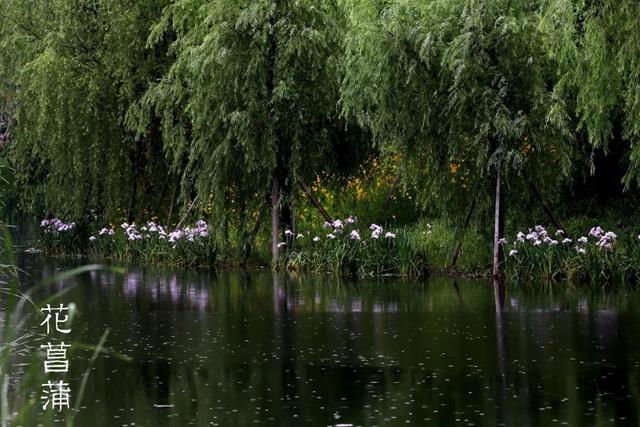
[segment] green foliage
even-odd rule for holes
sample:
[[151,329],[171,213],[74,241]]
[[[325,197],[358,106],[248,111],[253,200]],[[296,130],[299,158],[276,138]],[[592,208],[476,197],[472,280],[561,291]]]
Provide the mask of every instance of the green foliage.
[[[626,174],[623,181],[629,190],[640,174],[640,52],[639,5],[634,1],[535,0],[530,2],[462,0],[409,1],[405,0],[238,0],[144,0],[133,3],[116,0],[46,1],[0,0],[0,167],[14,176],[4,179],[0,202],[10,209],[87,223],[89,217],[122,222],[158,215],[164,224],[176,224],[185,214],[210,216],[219,228],[215,245],[234,258],[253,242],[259,252],[267,244],[265,212],[271,180],[280,182],[280,223],[313,230],[318,217],[296,185],[300,178],[313,186],[317,176],[330,176],[331,195],[313,190],[332,215],[358,215],[363,220],[381,220],[395,227],[426,217],[440,217],[444,229],[459,228],[466,207],[475,202],[474,233],[486,235],[495,173],[500,167],[512,224],[533,212],[528,182],[536,183],[547,200],[556,201],[587,164],[595,168],[597,152],[613,150]],[[387,211],[386,190],[371,173],[361,178],[353,170],[368,168],[372,157],[400,171],[397,212]],[[426,252],[443,253],[437,264],[446,264],[446,250],[432,247]],[[453,243],[454,235],[442,236],[443,247]],[[282,211],[293,206],[292,218]],[[470,264],[483,264],[481,255]],[[478,251],[485,248],[473,238]]]
[[345,75],[343,82],[343,112],[371,129],[376,140],[386,152],[400,152],[408,163],[408,179],[416,181],[426,204],[437,204],[448,210],[459,208],[461,201],[466,203],[486,187],[484,179],[492,176],[498,163],[512,178],[523,172],[532,177],[543,176],[555,184],[570,172],[571,135],[572,131],[563,100],[558,98],[552,89],[558,64],[545,48],[545,35],[541,28],[542,2],[530,2],[446,0],[426,2],[356,0],[349,2],[350,16],[346,46]]
[[[391,225],[395,227],[414,223],[420,213],[414,201],[415,189],[402,185],[396,181],[400,172],[398,162],[392,161],[382,163],[374,156],[361,163],[357,170],[348,175],[328,172],[319,174],[313,181],[309,182],[309,190],[332,217],[341,218],[352,216],[358,218],[359,222],[369,224],[373,222],[379,223],[385,226]],[[321,225],[323,220],[316,208],[300,189],[299,202],[296,206],[296,228],[314,233],[320,232]]]
[[636,18],[640,12],[640,3],[628,0],[620,2],[605,1],[600,5],[586,8],[583,37],[579,42],[584,43],[582,60],[577,69],[576,84],[578,88],[577,104],[582,126],[587,129],[591,143],[596,147],[607,146],[613,135],[618,114],[623,113],[623,137],[631,143],[629,168],[624,182],[628,186],[640,177],[640,107],[640,30]]
[[[443,219],[436,219],[432,221],[423,220],[414,226],[405,227],[404,231],[407,235],[407,239],[411,240],[414,251],[419,251],[428,254],[429,267],[433,271],[447,271],[451,266],[451,261],[454,247],[459,236],[456,232],[457,223]],[[474,227],[470,227],[466,232],[463,239],[459,256],[456,265],[456,273],[476,274],[484,272],[491,262],[490,255],[490,242],[483,233]]]
[[167,51],[176,58],[162,79],[151,86],[138,103],[128,111],[128,124],[140,134],[147,133],[154,113],[160,116],[165,147],[174,167],[182,172],[182,194],[185,201],[197,193],[203,199],[213,196],[217,218],[221,218],[234,200],[242,199],[254,205],[262,203],[274,169],[278,167],[291,183],[298,174],[308,177],[327,154],[331,135],[337,121],[338,75],[342,29],[341,15],[335,3],[306,1],[212,1],[176,1],[165,8],[162,18],[152,31],[148,44],[156,45],[171,35],[176,35]]
[[16,184],[26,192],[23,201],[34,210],[40,197],[45,199],[47,211],[77,218],[92,208],[111,216],[117,207],[128,207],[131,215],[140,208],[137,199],[155,200],[151,190],[159,188],[164,171],[161,143],[151,137],[137,140],[123,125],[124,113],[131,103],[138,98],[162,61],[145,48],[149,25],[163,1],[136,2],[133,8],[129,2],[108,0],[73,2],[61,0],[40,3],[34,9],[31,2],[6,1],[3,8],[3,27],[11,36],[2,38],[3,45],[10,49],[5,55],[15,57],[12,63],[17,65],[10,81],[15,88],[17,126],[9,155],[12,165],[16,170]]
[[[585,132],[592,149],[603,148],[606,152],[613,143],[624,143],[630,160],[624,182],[627,189],[638,180],[640,171],[640,149],[638,143],[640,136],[640,65],[640,31],[636,18],[640,12],[640,4],[634,0],[590,2],[582,0],[554,0],[549,2],[549,12],[544,21],[544,28],[549,52],[564,65],[558,69],[555,91],[558,95],[567,98],[575,104],[574,113],[578,121],[577,128]],[[592,172],[595,165],[591,162]]]

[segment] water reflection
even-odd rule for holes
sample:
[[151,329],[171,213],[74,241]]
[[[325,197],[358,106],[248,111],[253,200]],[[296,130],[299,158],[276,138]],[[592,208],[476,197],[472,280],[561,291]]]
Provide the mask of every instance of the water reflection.
[[506,313],[504,313],[506,296],[504,282],[499,278],[493,278],[493,284],[495,315],[496,356],[497,371],[499,376],[496,411],[496,419],[499,425],[504,425],[505,417],[502,409],[508,398],[507,362],[507,358],[505,352],[506,330]]
[[[97,272],[74,279],[76,285],[68,295],[82,312],[76,340],[92,343],[107,326],[111,328],[110,347],[133,358],[130,364],[112,357],[101,357],[90,377],[86,407],[79,415],[79,425],[109,426],[114,425],[333,425],[341,423],[359,425],[635,425],[638,421],[637,405],[640,386],[640,334],[634,324],[640,319],[638,293],[535,292],[467,280],[420,283],[399,280],[342,282],[331,277],[312,277],[256,272],[181,271],[130,267],[125,275]],[[66,267],[33,259],[25,265],[34,280]],[[73,362],[70,377],[77,383],[90,355],[79,352]],[[73,283],[52,283],[47,294]]]

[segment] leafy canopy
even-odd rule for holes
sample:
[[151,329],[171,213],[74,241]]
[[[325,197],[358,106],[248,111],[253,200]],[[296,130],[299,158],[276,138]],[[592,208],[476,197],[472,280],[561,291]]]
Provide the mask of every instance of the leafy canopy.
[[377,141],[387,152],[401,152],[424,190],[423,200],[447,205],[457,197],[468,199],[499,164],[510,176],[526,170],[530,175],[542,174],[553,167],[552,180],[569,173],[572,132],[564,100],[554,92],[554,77],[559,64],[549,52],[542,25],[543,2],[530,2],[458,0],[405,1],[351,0],[348,33],[346,39],[345,77],[342,84],[343,112],[371,129]]
[[148,43],[152,45],[173,37],[168,50],[176,59],[162,79],[151,86],[138,104],[129,111],[128,122],[138,133],[145,134],[154,114],[160,117],[165,147],[176,169],[183,171],[183,195],[190,198],[195,193],[205,198],[213,194],[219,214],[232,197],[262,198],[275,167],[284,167],[288,180],[311,171],[327,156],[330,131],[337,117],[338,76],[343,23],[337,4],[331,1],[313,1],[221,0],[213,2],[197,0],[179,0],[166,7],[161,20],[154,28]]

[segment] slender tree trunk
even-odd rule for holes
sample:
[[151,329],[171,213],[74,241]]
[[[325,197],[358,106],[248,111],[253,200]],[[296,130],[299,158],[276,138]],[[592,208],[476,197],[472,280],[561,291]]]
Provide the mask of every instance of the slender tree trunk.
[[275,169],[272,174],[271,203],[272,236],[272,261],[274,264],[278,261],[279,251],[278,245],[279,241],[279,210],[278,206],[279,202],[279,182],[277,174]]
[[279,124],[276,119],[275,113],[274,96],[274,90],[277,78],[276,74],[277,54],[278,56],[277,45],[276,23],[278,22],[280,14],[280,2],[276,0],[273,13],[269,19],[271,29],[267,35],[266,72],[266,78],[265,85],[267,98],[266,100],[273,131],[275,155],[275,166],[272,172],[271,204],[272,210],[271,214],[272,224],[272,262],[275,266],[279,256],[279,250],[278,246],[280,231],[280,222],[286,213],[281,212],[280,206],[281,200],[281,193],[286,185],[285,181],[288,176],[284,173],[288,164],[285,154],[287,146],[282,139]]
[[396,174],[394,180],[390,189],[386,197],[382,207],[381,216],[385,213],[389,205],[393,195],[394,194],[399,182],[401,175],[401,169],[399,169]]
[[504,222],[503,217],[503,207],[501,197],[501,165],[498,161],[496,176],[495,202],[494,223],[493,254],[493,270],[492,274],[494,278],[499,278],[501,274],[501,267],[503,256],[502,246],[499,242],[503,235],[503,226]]
[[138,207],[138,181],[141,177],[141,164],[144,160],[142,158],[143,154],[141,153],[142,147],[140,143],[135,145],[132,151],[130,151],[129,158],[131,165],[131,197],[128,212],[128,221],[131,222],[135,219]]
[[306,184],[302,179],[298,179],[298,182],[301,187],[303,191],[325,220],[332,223],[332,218],[326,210],[320,203],[313,195]]
[[173,212],[174,206],[175,204],[178,185],[179,181],[177,176],[176,180],[172,194],[171,199],[170,207],[168,213],[167,220],[167,224],[170,228]]
[[[262,224],[264,213],[266,209],[266,205],[260,205],[258,214],[254,225],[251,233],[248,237],[244,243],[243,251],[242,264],[246,264],[252,251],[253,245]],[[268,206],[268,199],[267,204]]]
[[128,222],[132,222],[135,216],[134,212],[137,208],[137,202],[136,204],[137,196],[137,175],[135,172],[132,178],[131,191],[131,197],[128,212]]
[[469,224],[472,217],[473,212],[475,209],[476,197],[475,195],[469,206],[468,206],[463,225],[455,244],[450,265],[451,270],[455,269],[455,266],[460,253],[464,237]]
[[158,211],[165,195],[166,190],[170,180],[169,177],[170,177],[170,173],[168,173],[167,176],[162,185],[161,191],[159,195],[158,200],[152,211],[152,214],[157,215],[158,215]]
[[458,280],[454,278],[453,283],[453,288],[456,295],[458,299],[460,307],[463,307],[463,298],[459,288]]
[[[223,245],[226,249],[230,247],[229,240],[229,217],[225,214],[223,221]],[[230,251],[226,252],[229,253]]]
[[185,213],[178,223],[175,228],[178,229],[179,229],[188,216],[192,210],[193,206],[194,206],[198,199],[198,195],[196,195],[188,207],[187,211]]
[[558,218],[554,214],[549,205],[547,204],[538,188],[531,180],[527,179],[529,187],[534,195],[538,200],[541,204],[545,212],[551,221],[557,229],[564,231],[566,237],[569,237],[566,230]]
[[243,241],[246,234],[245,227],[247,222],[248,214],[248,209],[246,199],[242,198],[240,201],[238,216],[238,229],[240,233],[241,238]]
[[293,210],[291,202],[291,188],[289,180],[288,165],[288,158],[282,160],[280,167],[280,171],[278,179],[280,190],[280,221],[281,237],[282,241],[286,241],[285,230],[294,230],[293,214]]
[[248,209],[246,200],[244,198],[240,200],[238,228],[240,239],[241,246],[239,248],[238,254],[241,260],[243,260],[244,249],[247,238],[248,233],[246,229],[246,225],[248,214]]

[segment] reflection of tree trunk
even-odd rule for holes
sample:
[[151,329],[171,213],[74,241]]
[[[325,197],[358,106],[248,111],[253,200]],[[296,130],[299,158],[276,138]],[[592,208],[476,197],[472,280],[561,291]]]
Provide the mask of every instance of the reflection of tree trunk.
[[504,302],[505,300],[504,285],[499,279],[493,279],[495,305],[496,345],[496,360],[498,373],[500,377],[499,388],[499,393],[495,393],[500,401],[496,408],[498,412],[496,415],[496,421],[503,422],[502,408],[506,398],[507,389],[506,354],[505,345],[506,337],[504,311]]
[[463,299],[459,288],[458,281],[455,279],[454,278],[453,284],[453,288],[456,295],[458,299],[459,303],[462,308],[463,305]]
[[502,281],[494,277],[493,281],[496,321],[497,360],[498,362],[498,368],[504,384],[505,378],[505,351],[504,346],[505,336],[505,332],[503,328],[504,324],[504,310],[505,298],[504,285]]
[[281,302],[283,298],[283,289],[281,281],[281,273],[273,273],[273,304],[274,314],[276,318],[275,324],[278,325],[281,323]]
[[494,225],[493,252],[493,270],[492,274],[494,278],[499,278],[501,273],[501,266],[503,259],[503,255],[502,246],[499,242],[504,233],[503,229],[504,225],[504,209],[501,198],[501,165],[498,161],[496,176],[495,202]]
[[295,298],[289,296],[287,290],[287,276],[276,273],[273,276],[274,307],[275,313],[274,325],[275,327],[275,338],[280,340],[280,373],[282,392],[282,398],[297,396],[297,375],[295,350],[296,346],[296,329]]
[[494,278],[493,283],[494,287],[494,291],[495,307],[497,313],[502,313],[503,309],[504,309],[505,299],[504,284],[501,280]]
[[450,265],[450,269],[454,270],[458,258],[460,253],[464,237],[472,216],[475,206],[476,200],[476,196],[474,196],[467,210],[462,227],[458,234],[455,244]]

